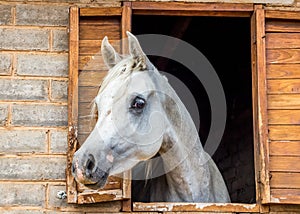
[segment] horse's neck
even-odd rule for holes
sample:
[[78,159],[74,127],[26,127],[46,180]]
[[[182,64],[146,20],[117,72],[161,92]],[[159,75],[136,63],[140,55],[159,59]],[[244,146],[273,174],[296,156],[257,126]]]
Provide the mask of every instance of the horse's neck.
[[[164,141],[160,150],[166,172],[166,180],[168,187],[168,192],[165,196],[167,201],[197,201],[205,195],[208,195],[208,188],[210,175],[209,168],[207,165],[207,155],[203,150],[197,131],[189,114],[185,107],[175,93],[171,102],[165,106],[172,105],[166,108],[168,112],[167,112],[169,123],[169,128],[164,139]],[[174,105],[174,100],[177,107],[177,112],[174,112],[176,108]]]

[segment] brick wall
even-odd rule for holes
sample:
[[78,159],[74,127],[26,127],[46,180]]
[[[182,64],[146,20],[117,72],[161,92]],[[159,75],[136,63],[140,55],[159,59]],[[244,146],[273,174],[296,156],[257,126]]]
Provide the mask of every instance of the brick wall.
[[57,191],[66,189],[65,184],[66,180],[65,176],[67,143],[67,98],[68,76],[68,45],[69,5],[65,3],[61,4],[54,3],[48,4],[16,4],[7,2],[0,6],[0,190],[1,194],[0,201],[0,213],[10,214],[21,213],[32,213],[36,214],[45,213],[49,214],[62,212],[67,213],[102,212],[116,212],[120,210],[121,205],[112,207],[109,203],[91,206],[84,206],[68,205],[65,200],[61,200],[56,197]]

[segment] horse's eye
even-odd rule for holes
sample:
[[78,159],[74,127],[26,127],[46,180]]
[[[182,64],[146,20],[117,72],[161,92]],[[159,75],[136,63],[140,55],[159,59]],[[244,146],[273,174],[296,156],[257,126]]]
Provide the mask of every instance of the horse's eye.
[[146,103],[146,102],[143,98],[137,97],[133,100],[133,101],[131,105],[131,109],[137,110],[141,110],[145,107]]

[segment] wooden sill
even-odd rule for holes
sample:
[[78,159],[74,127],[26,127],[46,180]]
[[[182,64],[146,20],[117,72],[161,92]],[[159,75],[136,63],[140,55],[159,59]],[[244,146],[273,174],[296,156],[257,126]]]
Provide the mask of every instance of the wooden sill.
[[134,202],[133,205],[133,211],[138,211],[140,212],[145,211],[152,212],[150,211],[163,212],[184,212],[182,211],[190,212],[194,211],[195,212],[216,212],[214,211],[223,212],[259,212],[261,207],[257,204],[253,204],[231,203],[197,203],[165,202],[154,202],[148,203],[138,202]]

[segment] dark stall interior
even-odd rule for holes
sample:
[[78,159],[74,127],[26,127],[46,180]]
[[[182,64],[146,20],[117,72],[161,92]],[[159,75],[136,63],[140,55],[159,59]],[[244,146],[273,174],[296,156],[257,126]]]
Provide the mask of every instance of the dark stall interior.
[[[232,202],[249,203],[254,203],[256,199],[254,169],[253,127],[252,112],[252,84],[251,61],[250,18],[198,17],[151,16],[133,15],[132,26],[132,31],[135,35],[144,34],[161,34],[176,37],[189,43],[198,49],[207,58],[214,68],[222,83],[226,98],[227,108],[227,118],[226,125],[223,137],[217,150],[212,156],[223,176],[229,191]],[[153,64],[160,70],[170,73],[175,76],[183,82],[191,92],[195,99],[199,114],[200,122],[199,135],[202,143],[205,144],[209,131],[211,123],[211,111],[208,97],[204,88],[201,83],[191,71],[179,63],[165,58],[154,56],[148,56]],[[138,194],[142,188],[147,189],[148,184],[152,181],[134,181],[132,187],[134,201],[147,201],[147,198],[139,199]]]

